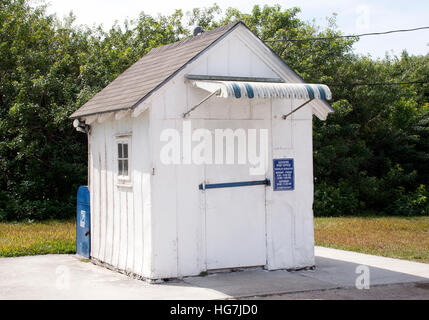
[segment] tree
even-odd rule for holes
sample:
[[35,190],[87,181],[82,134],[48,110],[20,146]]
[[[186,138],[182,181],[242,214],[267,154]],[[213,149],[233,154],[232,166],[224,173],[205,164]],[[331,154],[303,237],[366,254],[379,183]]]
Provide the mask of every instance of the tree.
[[[217,6],[195,9],[185,15],[179,10],[168,16],[159,15],[155,17],[142,13],[134,20],[117,23],[107,31],[99,27],[75,26],[73,14],[63,20],[47,14],[45,6],[30,7],[28,0],[0,0],[0,164],[2,171],[0,182],[0,220],[62,218],[74,216],[75,196],[78,186],[86,183],[86,137],[74,131],[68,116],[152,48],[191,36],[191,28],[199,24],[207,30],[236,21],[241,20],[307,81],[341,85],[332,87],[336,112],[325,122],[314,120],[315,208],[317,215],[346,215],[370,212],[380,214],[411,215],[429,214],[429,206],[427,184],[429,180],[429,121],[428,84],[420,84],[405,86],[379,86],[355,85],[361,83],[417,81],[429,82],[429,57],[404,54],[400,57],[388,57],[377,60],[353,54],[352,47],[358,38],[317,41],[304,40],[316,37],[330,37],[342,34],[335,25],[335,16],[330,18],[328,27],[323,30],[298,18],[299,8],[284,9],[279,6],[255,6],[249,14],[230,7],[224,12]],[[301,39],[305,42],[272,41],[279,40]]]

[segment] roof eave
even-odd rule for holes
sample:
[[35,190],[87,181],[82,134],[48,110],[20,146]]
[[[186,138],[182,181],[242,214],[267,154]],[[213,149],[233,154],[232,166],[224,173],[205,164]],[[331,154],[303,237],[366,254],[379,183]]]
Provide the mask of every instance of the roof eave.
[[325,100],[314,100],[312,104],[311,105],[313,112],[314,115],[322,121],[326,120],[329,114],[334,113],[335,111],[329,103]]
[[129,109],[133,110],[142,103],[173,78],[188,65],[198,58],[200,56],[207,51],[217,43],[223,39],[240,25],[246,26],[242,21],[238,21],[229,29],[224,33],[217,38],[204,49],[194,56],[178,69],[165,79],[153,89],[135,103],[129,107],[124,108],[120,108],[106,111],[95,112],[82,114],[76,114],[76,111],[85,106],[85,104],[73,113],[69,118],[74,119],[93,115],[120,111]]

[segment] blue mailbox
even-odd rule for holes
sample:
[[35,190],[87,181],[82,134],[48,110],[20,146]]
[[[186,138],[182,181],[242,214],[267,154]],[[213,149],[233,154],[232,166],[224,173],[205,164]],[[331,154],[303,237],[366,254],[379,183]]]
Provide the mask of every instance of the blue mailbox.
[[77,209],[76,232],[76,251],[78,255],[86,258],[90,258],[90,195],[89,190],[87,186],[81,186],[78,191],[77,198]]

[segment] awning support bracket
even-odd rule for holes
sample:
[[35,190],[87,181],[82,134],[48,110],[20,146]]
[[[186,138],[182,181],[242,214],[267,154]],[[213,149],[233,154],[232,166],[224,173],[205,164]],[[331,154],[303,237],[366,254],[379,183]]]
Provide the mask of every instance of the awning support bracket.
[[315,99],[313,98],[307,101],[303,104],[292,111],[291,112],[287,114],[282,116],[282,119],[285,120],[291,115],[302,108],[309,103]]
[[185,113],[183,114],[183,118],[185,118],[198,107],[205,102],[215,95],[219,94],[221,93],[221,89],[219,89],[217,90],[206,97],[193,107]]

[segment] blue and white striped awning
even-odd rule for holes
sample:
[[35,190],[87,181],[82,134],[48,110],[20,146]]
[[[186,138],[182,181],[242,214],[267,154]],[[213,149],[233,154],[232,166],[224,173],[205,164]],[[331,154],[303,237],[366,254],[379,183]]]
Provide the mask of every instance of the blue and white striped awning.
[[192,81],[193,86],[197,87],[212,93],[216,93],[218,97],[231,98],[267,99],[274,98],[298,100],[309,100],[313,99],[322,100],[332,100],[332,95],[328,86],[321,84],[291,83],[254,82],[224,81],[205,81],[200,80],[196,81]]

